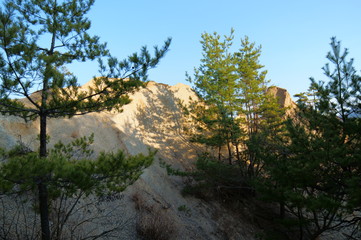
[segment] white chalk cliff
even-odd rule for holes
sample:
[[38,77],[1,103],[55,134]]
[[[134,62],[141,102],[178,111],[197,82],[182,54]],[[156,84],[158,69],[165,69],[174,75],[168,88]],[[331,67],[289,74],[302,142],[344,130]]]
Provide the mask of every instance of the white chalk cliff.
[[[107,203],[117,217],[113,218],[112,222],[120,221],[129,222],[124,231],[117,231],[121,235],[113,239],[136,239],[135,222],[139,212],[136,208],[138,203],[156,208],[168,217],[168,221],[172,221],[177,231],[173,239],[255,239],[255,232],[260,230],[250,222],[251,216],[245,215],[244,219],[232,219],[232,215],[215,203],[210,203],[191,197],[183,197],[180,192],[184,184],[182,178],[167,175],[166,170],[159,165],[159,158],[177,168],[190,169],[194,168],[193,164],[200,147],[191,144],[183,132],[182,123],[183,119],[182,112],[178,105],[178,101],[189,102],[190,98],[195,98],[195,94],[189,86],[182,84],[172,86],[151,82],[145,87],[131,95],[132,102],[124,107],[122,113],[94,113],[69,119],[50,119],[48,123],[48,133],[51,137],[50,146],[59,141],[68,142],[75,138],[82,136],[87,136],[94,132],[95,137],[93,147],[96,152],[103,151],[114,151],[120,148],[129,154],[147,153],[149,147],[158,150],[155,162],[145,171],[138,181],[123,193],[121,198]],[[26,123],[21,119],[13,116],[0,116],[0,147],[10,148],[20,140],[32,149],[38,149],[36,138],[39,131],[38,121]],[[282,94],[283,105],[292,104],[288,92],[275,88],[275,95]]]

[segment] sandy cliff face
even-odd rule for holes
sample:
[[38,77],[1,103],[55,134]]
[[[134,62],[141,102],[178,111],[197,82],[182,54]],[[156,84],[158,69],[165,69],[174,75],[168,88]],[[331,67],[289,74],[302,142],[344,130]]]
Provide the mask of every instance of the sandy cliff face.
[[288,115],[293,114],[295,107],[296,109],[296,105],[293,101],[289,93],[286,89],[274,86],[267,89],[267,93],[268,93],[276,97],[278,101],[278,104],[283,107],[286,108],[286,112]]
[[[244,220],[236,220],[239,224],[239,229],[227,230],[227,221],[231,220],[226,216],[216,216],[221,211],[220,207],[213,204],[206,203],[190,197],[185,198],[181,196],[180,191],[183,185],[182,179],[167,176],[165,169],[161,168],[158,161],[160,159],[176,167],[187,169],[191,169],[199,148],[189,143],[182,131],[182,114],[177,101],[182,101],[186,104],[192,99],[196,98],[195,94],[189,86],[182,84],[172,86],[151,82],[147,86],[131,95],[132,102],[124,107],[122,113],[95,113],[82,116],[77,116],[70,119],[50,119],[48,125],[48,130],[51,137],[49,147],[59,141],[68,142],[78,137],[95,134],[94,150],[98,152],[103,151],[114,151],[120,148],[129,154],[147,153],[149,147],[158,150],[157,158],[154,164],[146,170],[139,180],[132,186],[128,188],[122,196],[121,200],[117,199],[105,204],[112,210],[113,222],[122,221],[128,216],[130,220],[127,228],[127,234],[121,233],[124,239],[136,239],[135,230],[135,219],[141,213],[135,207],[140,204],[150,206],[170,218],[176,227],[178,233],[174,235],[174,239],[224,239],[228,234],[228,239],[253,239],[256,228]],[[21,141],[34,150],[38,149],[36,137],[39,132],[38,121],[26,123],[18,117],[0,116],[0,147],[10,148],[15,145],[17,141]],[[290,107],[293,103],[285,89],[273,88],[274,95],[279,96],[280,104]]]

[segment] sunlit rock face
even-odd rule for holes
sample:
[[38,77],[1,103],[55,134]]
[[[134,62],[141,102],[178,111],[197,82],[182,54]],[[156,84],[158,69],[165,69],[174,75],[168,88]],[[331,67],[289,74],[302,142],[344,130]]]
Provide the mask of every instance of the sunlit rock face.
[[[146,169],[138,181],[118,197],[104,200],[99,206],[103,206],[106,212],[110,212],[107,223],[97,222],[95,228],[101,230],[110,224],[130,223],[114,232],[114,239],[136,239],[136,222],[139,216],[139,204],[144,204],[143,208],[151,208],[168,217],[167,222],[173,222],[177,231],[170,239],[222,239],[227,236],[231,239],[254,239],[255,233],[260,230],[247,219],[233,219],[227,210],[214,203],[207,203],[195,198],[182,196],[180,192],[184,184],[182,178],[167,175],[166,170],[160,166],[159,159],[179,169],[193,169],[197,154],[203,149],[189,142],[183,126],[185,120],[179,103],[186,104],[198,98],[190,86],[183,84],[172,86],[151,82],[145,88],[141,88],[130,96],[132,102],[124,107],[122,112],[111,112],[95,113],[74,117],[70,119],[48,119],[48,133],[50,137],[49,148],[60,140],[67,143],[81,136],[88,136],[93,133],[95,137],[93,146],[94,152],[123,150],[128,154],[147,153],[149,148],[158,150],[156,159],[152,166]],[[35,152],[38,148],[37,137],[39,131],[39,124],[38,120],[26,123],[20,118],[9,116],[0,116],[0,148],[10,148],[20,141]],[[267,90],[278,98],[280,105],[291,108],[294,104],[289,94],[285,89],[274,87]],[[229,231],[228,222],[238,223],[236,227]],[[84,231],[93,227],[89,225]]]
[[280,106],[286,109],[286,114],[289,115],[293,114],[296,107],[296,105],[293,101],[289,93],[286,89],[274,86],[267,88],[267,93],[277,98],[277,100]]
[[294,107],[295,105],[295,104],[292,99],[289,93],[286,89],[278,87],[271,87],[269,88],[268,88],[267,92],[274,96],[278,99],[278,104],[279,102],[280,106],[288,108],[290,107]]

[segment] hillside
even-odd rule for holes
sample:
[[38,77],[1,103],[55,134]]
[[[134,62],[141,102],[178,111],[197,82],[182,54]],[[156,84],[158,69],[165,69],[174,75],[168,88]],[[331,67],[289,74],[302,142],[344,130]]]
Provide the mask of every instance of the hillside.
[[[252,209],[244,209],[244,218],[233,220],[233,214],[215,203],[211,203],[190,197],[184,197],[179,193],[184,184],[181,178],[168,176],[164,168],[160,166],[159,159],[178,168],[185,169],[192,169],[197,153],[203,150],[198,146],[189,143],[182,129],[183,116],[178,104],[179,100],[187,104],[190,98],[196,98],[195,94],[189,86],[182,84],[172,86],[151,82],[146,87],[131,95],[132,102],[124,107],[122,113],[94,113],[69,119],[50,119],[48,125],[50,138],[49,147],[60,140],[66,143],[80,136],[87,136],[94,132],[95,136],[93,148],[97,153],[101,151],[114,151],[120,148],[129,154],[147,153],[149,147],[158,150],[156,160],[150,168],[146,169],[138,181],[123,193],[106,199],[95,199],[100,202],[97,208],[102,208],[102,214],[106,214],[106,218],[88,223],[82,227],[82,231],[88,232],[90,228],[96,232],[117,226],[113,234],[115,239],[136,239],[136,222],[148,221],[155,222],[159,220],[158,228],[171,228],[175,230],[171,239],[229,239],[250,240],[255,239],[255,233],[263,230],[253,224]],[[36,137],[39,131],[37,121],[26,123],[18,117],[0,116],[0,147],[10,148],[20,141],[33,150],[37,150]],[[288,106],[293,104],[286,90],[278,88],[273,88],[272,93],[279,96],[280,104]],[[85,210],[80,210],[80,215],[74,217],[72,221],[76,222],[77,217],[83,216]],[[0,215],[7,215],[12,211],[10,206],[9,210],[5,210]]]

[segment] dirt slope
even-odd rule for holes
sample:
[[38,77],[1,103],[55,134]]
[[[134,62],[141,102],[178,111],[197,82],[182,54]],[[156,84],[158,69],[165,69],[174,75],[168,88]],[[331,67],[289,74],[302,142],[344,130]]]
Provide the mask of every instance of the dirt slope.
[[[243,219],[235,219],[217,204],[211,204],[190,197],[184,198],[180,193],[184,181],[180,178],[167,176],[165,169],[159,166],[159,159],[180,168],[191,169],[199,147],[190,144],[182,133],[182,114],[177,101],[188,103],[190,98],[195,98],[195,94],[188,85],[180,84],[170,86],[154,82],[150,82],[147,87],[138,91],[131,96],[132,102],[124,107],[124,111],[120,113],[97,113],[74,117],[70,119],[50,119],[48,125],[48,130],[51,137],[50,146],[59,141],[68,142],[75,138],[95,133],[94,151],[114,151],[120,148],[129,154],[146,153],[150,147],[158,150],[157,158],[154,164],[146,170],[139,180],[119,197],[105,203],[106,208],[111,210],[112,216],[106,220],[112,224],[123,222],[127,226],[116,232],[114,239],[119,239],[119,233],[122,239],[137,239],[135,228],[136,220],[143,217],[144,209],[148,209],[148,215],[154,213],[158,216],[166,216],[165,222],[172,222],[171,226],[164,225],[165,229],[173,226],[176,232],[171,239],[254,239],[255,233],[261,231],[250,223],[247,216]],[[21,141],[34,150],[38,148],[36,138],[39,131],[38,121],[27,123],[16,117],[0,116],[0,147],[11,148],[17,141]],[[287,95],[281,90],[273,89],[276,95]],[[237,222],[236,228],[227,223],[232,222]],[[289,103],[290,99],[282,99],[283,102]],[[101,226],[96,225],[100,230]]]

